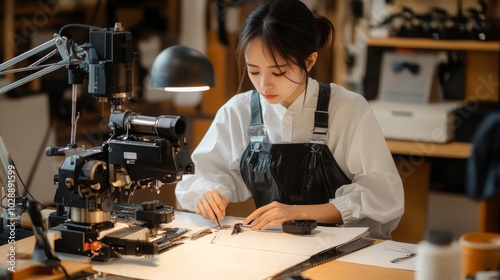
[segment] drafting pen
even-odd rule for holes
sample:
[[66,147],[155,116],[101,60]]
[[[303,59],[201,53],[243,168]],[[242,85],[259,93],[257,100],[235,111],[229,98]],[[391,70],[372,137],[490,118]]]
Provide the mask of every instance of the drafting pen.
[[218,228],[221,229],[222,229],[222,227],[220,223],[219,219],[211,205],[209,203],[209,206],[212,211],[212,212],[214,215],[216,219]]

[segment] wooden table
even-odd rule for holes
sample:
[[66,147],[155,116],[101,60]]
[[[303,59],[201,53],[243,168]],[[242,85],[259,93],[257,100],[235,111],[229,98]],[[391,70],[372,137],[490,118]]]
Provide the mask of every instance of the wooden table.
[[[333,260],[309,269],[301,273],[305,277],[316,280],[326,279],[347,280],[363,280],[368,279],[377,280],[396,279],[401,280],[414,278],[414,271],[392,269],[351,263],[337,261]],[[32,263],[25,259],[30,257],[34,247],[35,241],[33,236],[16,242],[16,261],[23,260],[17,263],[16,272],[23,271],[23,275],[16,275],[13,280],[24,279],[44,279],[51,280],[64,279],[63,274],[47,275],[47,270],[42,270],[39,265]],[[92,265],[86,264],[63,261],[63,264],[70,274],[85,270],[89,270]],[[4,256],[8,253],[10,244],[0,246],[0,255]],[[41,273],[36,275],[32,273]],[[2,266],[6,265],[3,262]]]

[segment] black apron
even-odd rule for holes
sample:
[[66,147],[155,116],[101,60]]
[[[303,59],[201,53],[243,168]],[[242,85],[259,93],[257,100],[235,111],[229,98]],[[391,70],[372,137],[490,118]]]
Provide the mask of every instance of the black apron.
[[260,100],[258,92],[254,90],[251,97],[251,122],[249,131],[250,141],[243,154],[240,164],[240,169],[243,179],[253,196],[257,208],[265,205],[273,201],[277,201],[288,205],[297,204],[302,205],[327,203],[330,199],[335,197],[336,190],[340,187],[351,182],[338,165],[327,145],[325,144],[328,130],[328,109],[331,92],[329,84],[320,83],[320,90],[315,114],[314,127],[310,143],[271,144],[267,143],[266,132],[263,122]]

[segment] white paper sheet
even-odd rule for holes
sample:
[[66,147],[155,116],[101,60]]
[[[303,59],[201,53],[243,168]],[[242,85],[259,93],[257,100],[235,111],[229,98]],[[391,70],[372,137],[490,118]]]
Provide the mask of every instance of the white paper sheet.
[[[195,240],[188,240],[183,244],[161,254],[151,257],[145,257],[125,256],[120,259],[103,263],[94,262],[93,267],[96,271],[140,279],[265,279],[309,258],[314,253],[348,241],[365,232],[366,228],[321,228],[312,236],[306,237],[296,236],[289,234],[274,232],[245,231],[237,235],[231,235],[232,228],[219,231],[219,238],[215,244],[211,243],[217,233],[210,234]],[[173,227],[182,227],[191,229],[191,233],[207,227],[214,227],[213,222],[204,219],[197,215],[189,213],[176,212],[175,220],[166,226]],[[232,217],[226,217],[220,224],[227,225],[232,225],[242,220]],[[269,245],[273,250],[264,248]],[[245,243],[244,247],[239,243]]]
[[341,261],[362,264],[396,269],[411,270],[415,271],[415,257],[401,261],[397,263],[392,263],[391,260],[407,255],[411,252],[416,252],[418,245],[414,244],[391,241],[392,240],[387,240],[368,247],[364,249],[347,255],[337,259],[337,261]]
[[196,279],[247,279],[251,280],[268,278],[276,273],[307,259],[307,256],[299,255],[288,255],[266,251],[260,251],[213,245],[208,242],[198,242],[206,239],[211,240],[211,234],[196,241],[179,246],[157,256],[148,258],[142,258],[127,256],[115,261],[97,264],[93,266],[96,271],[140,279],[181,279],[185,280]]
[[289,254],[306,255],[311,256],[326,249],[340,245],[352,240],[366,232],[368,228],[348,228],[326,227],[318,227],[309,235],[303,235],[283,233],[282,229],[276,230],[253,231],[248,228],[242,228],[242,232],[235,235],[231,235],[231,231],[226,230],[221,233],[214,244],[233,247],[259,250],[264,251],[279,252]]

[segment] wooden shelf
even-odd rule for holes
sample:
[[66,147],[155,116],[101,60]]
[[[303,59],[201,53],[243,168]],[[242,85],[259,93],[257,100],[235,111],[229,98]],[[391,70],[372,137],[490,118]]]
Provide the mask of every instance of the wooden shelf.
[[471,155],[472,147],[471,143],[457,142],[451,142],[442,144],[438,143],[432,143],[413,141],[407,141],[387,139],[387,143],[392,154],[415,155],[430,157],[438,157],[449,158],[466,159]]
[[370,38],[368,42],[368,46],[381,47],[412,48],[413,49],[454,50],[475,51],[487,51],[496,52],[500,51],[500,41],[488,41],[486,42],[470,40],[436,40],[425,38],[405,38],[391,37],[389,38]]

